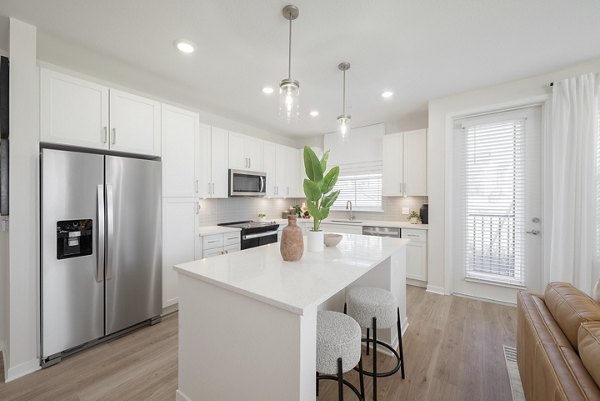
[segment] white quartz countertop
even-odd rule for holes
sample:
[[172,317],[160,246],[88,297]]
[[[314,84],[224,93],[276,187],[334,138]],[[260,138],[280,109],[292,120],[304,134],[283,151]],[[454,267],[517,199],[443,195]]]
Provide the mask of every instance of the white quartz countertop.
[[212,284],[301,315],[307,309],[321,304],[407,244],[410,240],[348,234],[344,234],[344,237],[337,247],[326,247],[322,253],[312,253],[305,250],[302,258],[296,262],[287,262],[282,260],[279,249],[279,243],[248,249],[238,252],[176,265],[173,268],[180,273]]
[[[363,227],[364,226],[387,227],[399,228],[428,230],[428,224],[412,224],[408,222],[387,220],[386,221],[374,220],[370,220],[356,219],[357,222],[342,221],[345,219],[332,219],[330,218],[323,221],[323,223],[336,224],[340,224]],[[282,226],[287,225],[287,219],[274,219],[274,221]],[[298,223],[305,222],[312,222],[312,219],[298,219]]]
[[237,232],[239,233],[241,230],[240,228],[236,228],[221,226],[203,226],[199,228],[199,236],[205,236],[219,234],[224,234],[228,233]]

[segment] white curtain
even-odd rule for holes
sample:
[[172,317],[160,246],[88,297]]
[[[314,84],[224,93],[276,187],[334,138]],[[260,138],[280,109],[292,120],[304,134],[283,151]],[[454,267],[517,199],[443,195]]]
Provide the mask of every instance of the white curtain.
[[548,259],[546,278],[551,281],[567,281],[589,294],[598,278],[597,257],[597,230],[598,220],[596,216],[598,201],[597,157],[598,147],[598,113],[600,89],[599,74],[586,74],[579,77],[565,79],[554,84],[553,89],[548,142],[546,148],[546,197],[545,201],[546,217],[545,247]]

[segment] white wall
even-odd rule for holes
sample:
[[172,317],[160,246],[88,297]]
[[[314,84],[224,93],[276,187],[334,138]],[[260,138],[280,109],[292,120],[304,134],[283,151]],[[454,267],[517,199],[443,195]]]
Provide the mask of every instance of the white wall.
[[447,260],[450,254],[448,243],[451,236],[447,226],[449,215],[447,210],[449,194],[448,189],[451,183],[448,166],[449,160],[447,156],[452,131],[451,122],[453,116],[503,108],[514,104],[531,100],[547,98],[550,93],[550,82],[588,72],[600,72],[600,59],[567,67],[562,70],[521,80],[494,86],[429,101],[428,162],[429,228],[428,245],[429,291],[452,293],[451,265]]
[[38,313],[38,270],[39,252],[37,184],[38,180],[39,114],[39,102],[38,73],[36,65],[36,27],[11,18],[10,23],[10,88],[9,92],[10,112],[10,155],[9,170],[10,192],[9,265],[8,275],[9,285],[9,325],[5,342],[8,353],[5,353],[5,376],[8,381],[39,368],[38,357],[38,335],[37,331]]
[[206,104],[195,95],[199,91],[190,88],[183,83],[175,82],[116,60],[109,58],[85,48],[63,41],[49,34],[41,32],[38,36],[38,57],[40,66],[44,66],[118,89],[148,97],[183,108],[198,112],[202,123],[245,134],[289,146],[296,146],[296,140],[278,134],[257,128],[249,121],[244,121],[242,116],[231,113],[224,114],[214,110],[210,104]]

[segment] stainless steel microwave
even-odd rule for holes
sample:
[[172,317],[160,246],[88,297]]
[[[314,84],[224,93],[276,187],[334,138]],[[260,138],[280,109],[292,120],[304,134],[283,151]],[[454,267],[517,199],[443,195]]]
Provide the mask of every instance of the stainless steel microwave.
[[266,195],[266,173],[229,169],[229,197],[240,196],[249,196],[260,197]]

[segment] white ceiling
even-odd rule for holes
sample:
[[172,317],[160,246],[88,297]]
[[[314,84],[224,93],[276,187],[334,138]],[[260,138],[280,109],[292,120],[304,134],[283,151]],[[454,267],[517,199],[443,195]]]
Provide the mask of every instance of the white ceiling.
[[[221,114],[241,116],[255,126],[286,135],[311,135],[335,130],[335,117],[341,113],[341,74],[336,67],[340,61],[351,61],[352,67],[347,74],[347,99],[354,126],[401,120],[407,116],[426,112],[427,100],[472,89],[552,71],[571,64],[600,56],[600,1],[596,0],[325,0],[291,0],[300,8],[300,18],[294,22],[292,77],[301,82],[300,104],[302,115],[297,123],[289,125],[278,119],[278,96],[265,96],[260,89],[267,84],[274,87],[287,75],[287,23],[280,11],[289,2],[278,0],[169,0],[1,0],[0,15],[11,16],[36,25],[39,30],[153,73],[199,94],[198,98]],[[197,43],[197,51],[189,57],[178,53],[171,43],[180,37]],[[385,89],[394,91],[394,97],[385,101],[379,94]],[[319,118],[312,118],[307,114],[312,108],[320,110]],[[0,32],[6,32],[6,18],[0,24]]]

